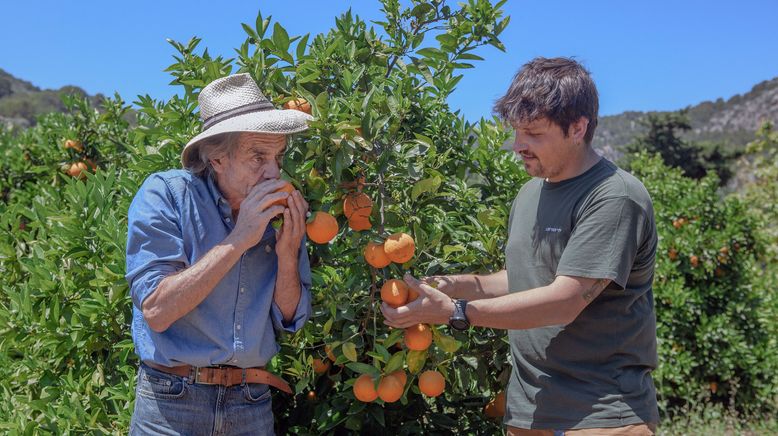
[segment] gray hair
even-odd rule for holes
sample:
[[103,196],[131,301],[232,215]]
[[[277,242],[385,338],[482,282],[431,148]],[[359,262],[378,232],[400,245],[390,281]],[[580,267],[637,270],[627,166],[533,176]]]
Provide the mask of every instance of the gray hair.
[[589,72],[574,59],[561,57],[549,58],[537,57],[523,66],[515,76],[506,94],[497,100],[493,109],[504,122],[530,122],[540,118],[546,118],[560,127],[566,137],[570,125],[585,116],[589,122],[583,139],[587,146],[591,144],[598,121],[598,92]]
[[198,148],[187,154],[188,159],[184,164],[184,168],[199,177],[209,176],[214,172],[210,160],[219,158],[223,156],[233,156],[238,149],[239,145],[239,139],[242,132],[228,132],[209,137],[202,140],[194,145]]

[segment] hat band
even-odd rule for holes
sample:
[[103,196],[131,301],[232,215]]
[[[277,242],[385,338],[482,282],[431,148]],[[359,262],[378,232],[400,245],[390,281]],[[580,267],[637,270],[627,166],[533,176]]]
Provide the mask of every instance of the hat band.
[[257,111],[264,111],[274,109],[273,104],[268,101],[264,101],[262,102],[252,103],[234,108],[214,115],[205,120],[203,124],[203,130],[206,130],[215,124],[228,119],[238,116]]

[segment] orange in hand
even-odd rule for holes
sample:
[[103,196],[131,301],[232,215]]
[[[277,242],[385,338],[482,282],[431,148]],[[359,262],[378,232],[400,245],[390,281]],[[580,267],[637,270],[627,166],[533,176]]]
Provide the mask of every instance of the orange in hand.
[[[295,188],[290,182],[284,181],[286,183],[282,187],[274,192],[285,192],[291,195]],[[288,202],[287,204],[288,197],[286,197],[275,201],[269,204],[268,208],[272,206],[279,205],[286,207],[288,207]]]
[[408,296],[408,287],[403,281],[395,279],[390,279],[384,283],[380,291],[382,300],[390,306],[394,308],[400,307],[406,303]]

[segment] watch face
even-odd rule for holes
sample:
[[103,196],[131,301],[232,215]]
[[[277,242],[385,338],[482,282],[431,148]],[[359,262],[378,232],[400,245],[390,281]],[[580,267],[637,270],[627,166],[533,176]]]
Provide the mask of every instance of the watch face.
[[455,329],[460,330],[465,330],[469,327],[469,323],[465,320],[461,319],[454,319],[450,320],[450,326]]

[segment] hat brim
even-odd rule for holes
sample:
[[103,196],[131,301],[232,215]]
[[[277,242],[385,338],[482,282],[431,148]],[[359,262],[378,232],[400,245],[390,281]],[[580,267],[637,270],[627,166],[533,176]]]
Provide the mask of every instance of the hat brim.
[[313,120],[312,115],[296,110],[274,110],[269,110],[253,112],[233,117],[215,124],[190,140],[185,146],[182,152],[181,159],[182,165],[186,167],[190,155],[196,151],[197,147],[202,140],[224,133],[239,132],[246,132],[276,134],[290,134],[302,132],[308,129],[308,122]]

